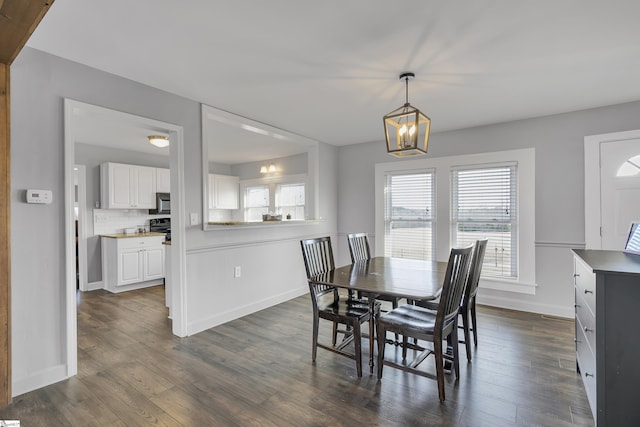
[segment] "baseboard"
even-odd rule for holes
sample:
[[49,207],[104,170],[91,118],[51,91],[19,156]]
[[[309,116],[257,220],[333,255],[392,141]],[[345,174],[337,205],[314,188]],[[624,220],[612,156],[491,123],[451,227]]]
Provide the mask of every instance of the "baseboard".
[[12,397],[16,397],[28,392],[41,388],[68,378],[67,373],[67,365],[61,364],[35,373],[29,377],[12,381]]
[[479,293],[477,296],[477,303],[483,305],[491,306],[495,307],[541,314],[565,318],[575,318],[575,313],[573,305],[569,307],[557,305],[533,303],[529,302],[521,301],[514,299],[496,296],[483,296]]
[[187,323],[187,336],[193,335],[208,329],[256,312],[287,301],[305,294],[309,292],[308,286],[298,288],[258,301],[240,307],[236,307],[232,310],[227,311],[196,321]]
[[104,283],[103,285],[103,281],[97,281],[95,282],[91,282],[87,284],[87,288],[86,291],[92,291],[100,289],[103,289]]

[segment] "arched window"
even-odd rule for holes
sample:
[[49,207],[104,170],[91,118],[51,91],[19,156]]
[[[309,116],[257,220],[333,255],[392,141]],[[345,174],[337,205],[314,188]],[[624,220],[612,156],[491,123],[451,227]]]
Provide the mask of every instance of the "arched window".
[[636,155],[626,160],[619,168],[616,174],[616,177],[628,177],[638,175],[640,172],[640,155]]

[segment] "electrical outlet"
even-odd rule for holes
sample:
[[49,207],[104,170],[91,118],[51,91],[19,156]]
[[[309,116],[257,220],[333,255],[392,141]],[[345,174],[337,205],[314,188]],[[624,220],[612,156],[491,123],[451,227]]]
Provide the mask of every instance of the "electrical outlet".
[[241,277],[241,267],[239,266],[235,266],[234,271],[234,278],[238,278]]
[[198,225],[199,223],[199,218],[198,213],[190,213],[190,221],[192,226],[194,225]]

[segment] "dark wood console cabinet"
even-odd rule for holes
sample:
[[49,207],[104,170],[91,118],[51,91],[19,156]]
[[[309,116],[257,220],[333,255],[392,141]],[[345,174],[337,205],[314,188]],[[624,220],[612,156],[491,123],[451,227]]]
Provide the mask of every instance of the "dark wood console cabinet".
[[640,426],[640,255],[627,254],[621,251],[585,250],[574,250],[574,271],[576,350],[577,365],[583,381],[596,424],[600,426]]

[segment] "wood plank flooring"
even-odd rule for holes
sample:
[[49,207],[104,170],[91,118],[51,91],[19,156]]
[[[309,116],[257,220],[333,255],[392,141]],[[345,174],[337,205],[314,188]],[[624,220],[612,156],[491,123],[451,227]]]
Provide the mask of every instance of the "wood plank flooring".
[[[311,304],[307,295],[186,338],[172,336],[162,286],[117,294],[99,291],[78,294],[78,375],[70,379],[14,398],[13,404],[0,409],[0,419],[20,419],[24,426],[346,426],[360,425],[381,426],[591,426],[593,422],[584,390],[575,369],[573,322],[526,313],[479,306],[479,346],[474,350],[472,363],[461,362],[461,379],[456,383],[451,375],[446,380],[446,402],[439,404],[436,381],[385,367],[381,382],[365,368],[361,380],[355,376],[355,363],[350,359],[319,349],[316,364],[311,363]],[[320,338],[329,343],[330,328],[323,325]],[[423,362],[427,370],[434,364],[431,358]],[[368,343],[364,341],[364,357],[368,357]],[[396,352],[390,348],[387,352],[392,358]]]

